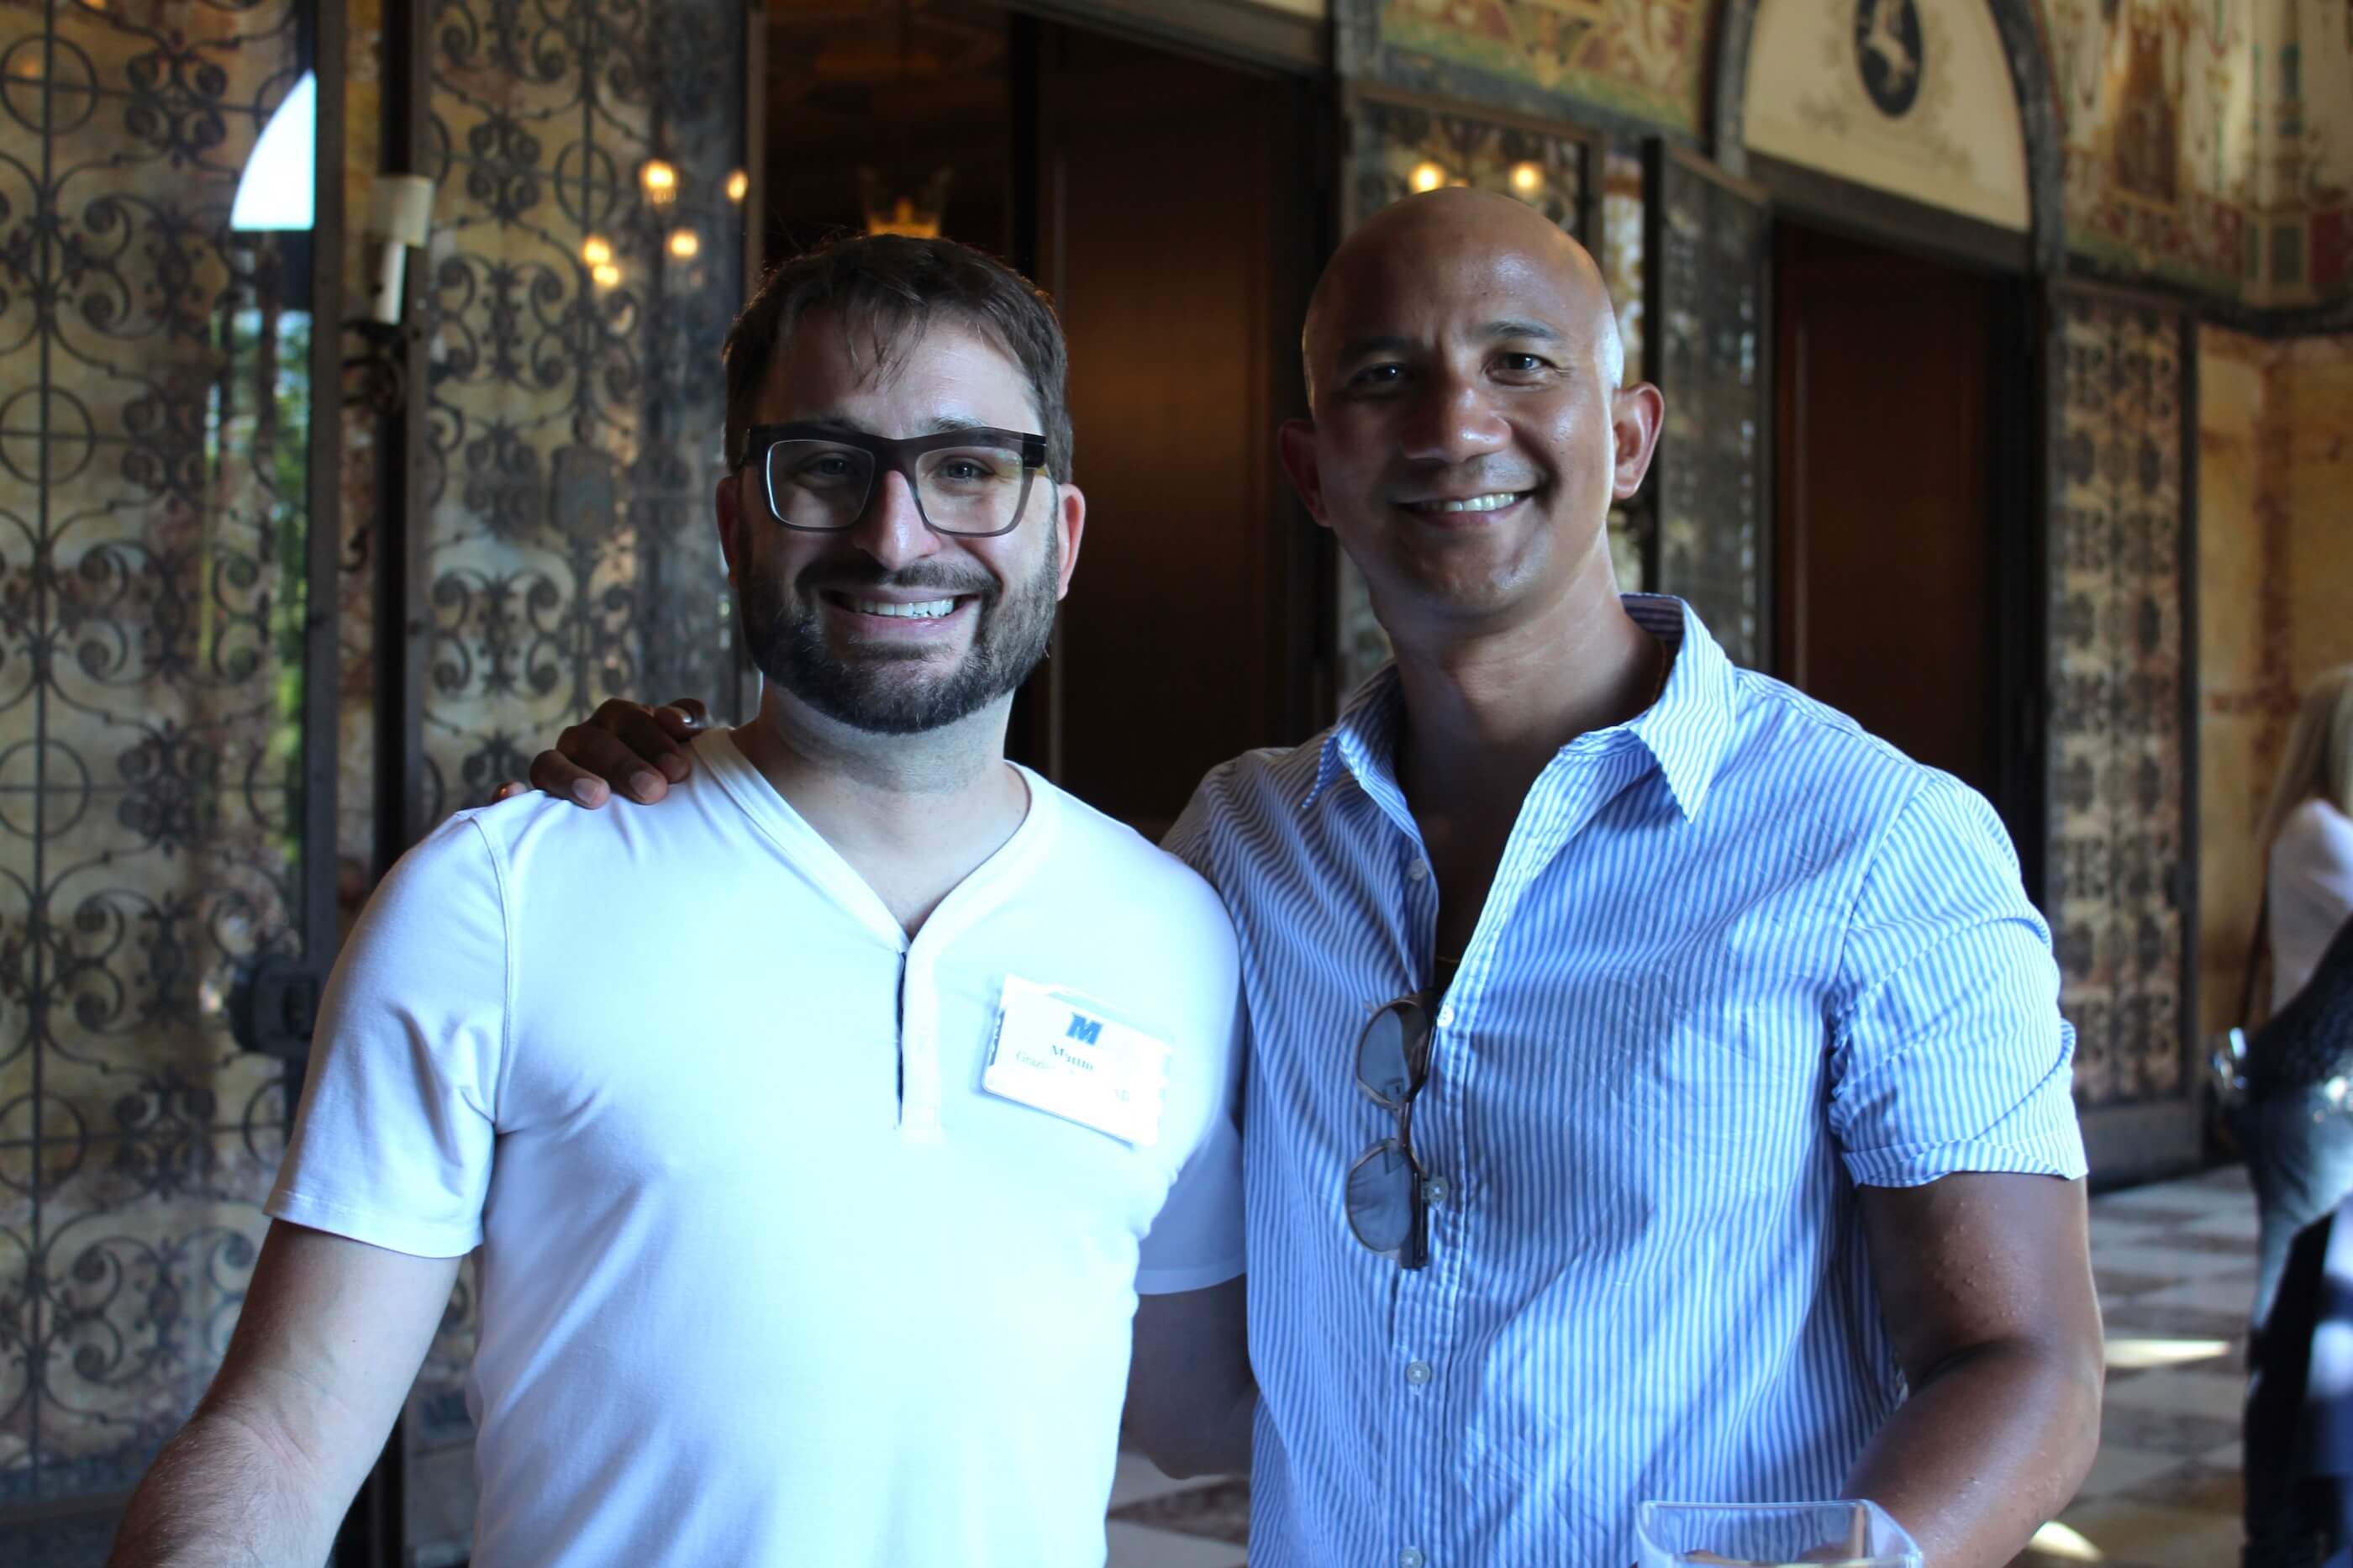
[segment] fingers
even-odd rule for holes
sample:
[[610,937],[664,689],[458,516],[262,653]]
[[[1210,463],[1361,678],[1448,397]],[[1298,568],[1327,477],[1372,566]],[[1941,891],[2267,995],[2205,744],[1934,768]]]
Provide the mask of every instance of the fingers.
[[630,798],[648,804],[664,798],[670,783],[683,779],[691,766],[650,717],[649,710],[640,709],[633,714],[621,716],[618,730],[597,727],[595,722],[571,727],[560,734],[555,751],[581,774],[593,775]]
[[657,781],[675,784],[695,770],[680,743],[692,730],[681,730],[677,734],[646,704],[613,700],[601,704],[584,725],[573,725],[555,740],[555,749],[617,789],[627,789],[643,801],[658,801],[662,795],[641,794],[635,783],[638,773],[657,773]]
[[[707,705],[699,699],[683,697],[675,699],[656,711],[658,717],[675,714],[682,723],[684,731],[680,738],[709,727],[711,721]],[[666,728],[670,720],[664,718]]]
[[[544,750],[535,755],[530,770],[530,784],[543,792],[568,799],[591,810],[604,805],[611,794],[607,783],[572,763],[558,751]],[[501,799],[515,786],[506,785],[500,791]]]

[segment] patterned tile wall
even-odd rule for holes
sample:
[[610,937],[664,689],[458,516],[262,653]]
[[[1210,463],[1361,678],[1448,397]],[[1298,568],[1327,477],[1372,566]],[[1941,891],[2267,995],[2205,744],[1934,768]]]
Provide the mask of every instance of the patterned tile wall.
[[2184,703],[2184,404],[2187,328],[2180,313],[2104,296],[2063,290],[2057,299],[2053,356],[2049,605],[2048,903],[2063,977],[2063,1008],[2077,1027],[2076,1094],[2085,1109],[2177,1100],[2188,1092],[2184,1029],[2190,847]]

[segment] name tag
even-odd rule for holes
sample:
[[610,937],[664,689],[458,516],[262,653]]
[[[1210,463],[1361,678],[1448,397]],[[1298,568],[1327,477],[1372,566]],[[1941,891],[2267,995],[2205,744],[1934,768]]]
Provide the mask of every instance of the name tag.
[[985,1091],[1092,1128],[1139,1148],[1157,1142],[1170,1050],[1169,1044],[1103,1015],[1089,998],[1010,975],[1006,978],[997,1027],[981,1079]]

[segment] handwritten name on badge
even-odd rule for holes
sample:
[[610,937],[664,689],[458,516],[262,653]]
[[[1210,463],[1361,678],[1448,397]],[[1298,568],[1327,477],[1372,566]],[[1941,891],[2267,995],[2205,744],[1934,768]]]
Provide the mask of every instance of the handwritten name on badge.
[[982,1088],[990,1093],[1095,1129],[1138,1148],[1156,1143],[1166,1081],[1169,1044],[1106,1016],[1096,1004],[1083,995],[1009,975],[1006,978],[997,1027],[982,1076]]

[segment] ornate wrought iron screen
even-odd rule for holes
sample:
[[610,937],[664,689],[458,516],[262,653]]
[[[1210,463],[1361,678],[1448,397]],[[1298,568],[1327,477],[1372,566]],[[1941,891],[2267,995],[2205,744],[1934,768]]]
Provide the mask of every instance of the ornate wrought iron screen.
[[1696,157],[1654,140],[1648,146],[1646,377],[1662,388],[1667,416],[1651,478],[1652,529],[1646,577],[1657,589],[1688,600],[1736,664],[1762,666],[1769,653],[1769,215],[1761,194],[1727,179]]
[[[1507,195],[1529,204],[1581,241],[1597,247],[1602,148],[1599,139],[1564,125],[1545,123],[1375,89],[1358,88],[1350,92],[1343,222],[1350,231],[1375,211],[1415,192],[1444,185],[1467,185]],[[1345,695],[1388,660],[1388,643],[1375,616],[1361,575],[1344,554],[1338,557],[1337,623],[1339,689]]]
[[[309,237],[232,232],[231,196],[261,130],[315,52],[306,8],[290,0],[169,8],[23,4],[0,10],[0,1538],[10,1563],[94,1563],[104,1556],[116,1502],[209,1381],[241,1300],[286,1123],[285,1065],[233,1045],[226,1018],[239,961],[332,941],[331,865],[318,848],[332,810],[332,774],[310,775],[330,655],[332,541],[332,441],[315,443],[316,391],[335,363],[334,333],[317,331],[315,250]],[[323,83],[322,117],[340,114],[341,94]]]
[[2077,1028],[2076,1089],[2095,1170],[2106,1175],[2191,1163],[2198,1155],[2197,1095],[2189,1069],[2196,1011],[2189,1000],[2194,861],[2190,853],[2192,641],[2187,632],[2191,450],[2184,430],[2193,405],[2186,321],[2179,311],[2147,301],[2068,288],[2054,297],[2051,362],[2049,591],[2048,908],[2063,978],[2063,1008]]
[[479,800],[521,770],[545,738],[610,694],[717,695],[732,682],[731,622],[712,513],[724,402],[716,350],[743,294],[739,171],[744,165],[744,9],[731,0],[654,0],[512,6],[445,0],[432,9],[427,172],[439,183],[427,294],[431,338],[429,470],[422,486],[426,594],[433,627],[426,685],[423,821]]

